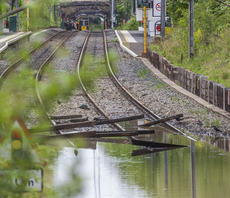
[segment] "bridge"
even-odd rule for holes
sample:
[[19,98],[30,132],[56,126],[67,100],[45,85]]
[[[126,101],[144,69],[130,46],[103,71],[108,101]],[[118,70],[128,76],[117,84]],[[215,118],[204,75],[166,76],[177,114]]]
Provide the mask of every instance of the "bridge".
[[90,0],[92,1],[86,0],[62,0],[60,4],[61,12],[66,14],[65,15],[65,16],[70,19],[75,19],[81,16],[86,16],[91,15],[103,17],[105,20],[105,18],[110,19],[111,15],[111,8],[110,1],[108,0]]

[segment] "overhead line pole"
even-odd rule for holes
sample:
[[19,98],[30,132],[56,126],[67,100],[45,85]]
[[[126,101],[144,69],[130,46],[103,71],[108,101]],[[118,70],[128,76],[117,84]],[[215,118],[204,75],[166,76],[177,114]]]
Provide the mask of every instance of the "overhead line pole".
[[189,0],[189,58],[193,58],[194,56],[194,0]]
[[114,9],[114,0],[111,0],[111,6],[112,4],[111,9],[111,16],[112,22],[111,20],[112,25],[111,23],[111,28],[114,28],[114,26],[113,22],[114,24],[113,19],[114,15],[113,17]]
[[161,32],[162,42],[165,38],[165,9],[166,11],[165,6],[165,0],[161,0]]

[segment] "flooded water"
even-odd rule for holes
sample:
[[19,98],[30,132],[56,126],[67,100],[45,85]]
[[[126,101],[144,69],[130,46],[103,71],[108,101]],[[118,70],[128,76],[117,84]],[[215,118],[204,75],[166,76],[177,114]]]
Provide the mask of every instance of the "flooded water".
[[[54,170],[52,174],[54,185],[57,186],[66,182],[73,177],[72,173],[75,172],[82,178],[83,186],[81,194],[71,196],[71,197],[90,198],[147,198],[205,198],[223,198],[230,197],[230,165],[229,140],[220,139],[214,143],[213,138],[207,138],[194,142],[184,137],[178,135],[176,136],[170,133],[157,132],[153,135],[144,135],[145,139],[153,140],[157,142],[165,142],[189,146],[187,147],[132,157],[132,150],[139,150],[143,147],[126,144],[102,143],[96,143],[96,150],[86,149],[78,149],[77,157],[74,153],[75,148],[64,147],[59,151],[59,155],[54,165]],[[72,183],[73,186],[78,186],[78,183]]]

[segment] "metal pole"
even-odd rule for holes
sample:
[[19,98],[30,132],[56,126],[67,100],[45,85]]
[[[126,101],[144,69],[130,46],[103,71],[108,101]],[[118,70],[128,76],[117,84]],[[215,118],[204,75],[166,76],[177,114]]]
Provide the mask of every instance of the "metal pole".
[[124,18],[126,24],[126,1],[124,1]]
[[165,0],[161,0],[161,32],[162,42],[165,38],[165,9],[166,11],[165,6]]
[[[16,15],[16,26],[17,32],[19,28],[18,23],[18,12]],[[16,0],[16,10],[18,7],[18,0]]]
[[[27,8],[27,33],[29,30],[29,8]],[[28,5],[29,1],[29,0],[27,0],[26,2]]]
[[144,53],[147,53],[147,23],[146,10],[146,6],[143,6],[143,11],[144,17],[143,15],[144,29]]
[[114,15],[113,17],[114,9],[114,0],[112,0],[112,1],[111,5],[112,3],[111,10],[112,8],[111,13],[111,18],[112,20],[111,23],[112,21],[111,28],[114,28],[114,20],[113,19]]
[[131,0],[131,15],[133,18],[133,0]]
[[135,0],[135,13],[137,13],[137,8],[138,8],[137,4],[137,0]]
[[193,44],[194,40],[194,0],[189,0],[189,58],[193,58],[194,54],[194,42]]

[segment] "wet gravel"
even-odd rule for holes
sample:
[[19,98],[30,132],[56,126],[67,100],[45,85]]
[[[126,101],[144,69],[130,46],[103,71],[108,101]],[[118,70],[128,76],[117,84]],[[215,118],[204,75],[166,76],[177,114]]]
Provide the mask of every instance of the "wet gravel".
[[[117,69],[116,75],[127,90],[143,104],[155,113],[162,117],[161,118],[183,113],[184,117],[181,121],[174,120],[170,122],[173,125],[192,133],[214,136],[229,136],[230,128],[230,123],[228,119],[212,112],[190,99],[180,94],[166,85],[161,81],[144,66],[141,60],[133,58],[127,59],[120,55],[117,48],[116,37],[114,31],[108,30],[106,34],[107,36],[109,51],[113,51],[115,58],[113,64]],[[106,75],[101,78],[96,80],[96,88],[92,95],[95,100],[108,114],[111,118],[115,118],[140,114],[142,113],[122,96],[112,82]],[[92,120],[96,117],[100,117],[101,115],[97,113],[92,105],[85,96],[81,89],[77,88],[70,97],[68,102],[61,99],[54,101],[55,105],[51,114],[56,115],[80,114],[84,117],[88,117],[88,120]],[[52,64],[57,72],[60,70],[64,70],[70,73],[75,72],[78,56],[87,31],[78,32],[78,33],[67,41],[64,48],[67,52],[66,56],[57,57],[53,60]],[[98,55],[103,52],[99,37],[92,42],[90,53],[94,55],[93,63],[98,64],[104,64],[104,60],[103,55]],[[51,30],[43,33],[31,37],[31,41],[36,39],[34,38],[40,36],[42,37],[37,39],[46,39],[58,31],[56,30]],[[6,67],[7,63],[6,61],[0,61],[0,72]],[[105,130],[106,127],[109,129],[109,126],[99,126],[99,127],[94,130]],[[83,104],[87,104],[88,109],[83,109],[79,107]],[[213,127],[213,125],[217,126],[221,132],[216,132]],[[77,129],[75,130],[93,130],[90,126],[89,128]],[[48,80],[45,75],[42,81],[47,82]]]
[[[192,133],[214,136],[229,136],[230,128],[230,124],[229,119],[214,113],[212,111],[205,108],[199,104],[188,98],[180,94],[168,86],[160,80],[146,67],[144,65],[140,59],[135,59],[133,58],[128,60],[118,61],[117,67],[118,69],[117,76],[124,86],[124,87],[128,89],[132,95],[136,97],[139,101],[151,110],[162,118],[178,114],[183,113],[184,117],[180,122],[175,120],[170,122],[173,125]],[[108,35],[107,40],[112,41],[115,36],[113,32],[110,32]],[[212,125],[218,126],[216,127],[222,132],[217,132]]]

